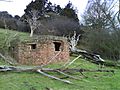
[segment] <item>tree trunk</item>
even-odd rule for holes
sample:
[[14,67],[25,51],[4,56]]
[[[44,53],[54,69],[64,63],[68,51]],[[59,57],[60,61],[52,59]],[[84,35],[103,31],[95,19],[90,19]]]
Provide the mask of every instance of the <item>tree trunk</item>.
[[4,28],[7,29],[7,25],[5,19],[3,19],[4,23]]
[[33,37],[34,30],[31,29],[30,37]]

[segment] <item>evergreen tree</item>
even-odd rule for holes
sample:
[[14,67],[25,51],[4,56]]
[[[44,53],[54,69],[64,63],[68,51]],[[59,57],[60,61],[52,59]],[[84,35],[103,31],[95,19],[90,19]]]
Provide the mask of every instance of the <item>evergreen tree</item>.
[[49,1],[46,6],[45,9],[46,12],[53,12],[54,10],[53,11],[53,6],[51,2]]
[[37,0],[33,1],[28,5],[24,11],[26,12],[24,13],[30,16],[31,14],[29,13],[33,10],[34,10],[38,11],[40,16],[44,15],[45,11],[45,6],[47,2],[47,0]]
[[63,9],[60,14],[60,15],[67,16],[69,18],[74,20],[78,22],[79,21],[78,17],[76,13],[76,11],[73,6],[71,2],[69,2],[65,7],[64,9],[63,7]]
[[58,14],[61,13],[62,9],[60,5],[56,5],[58,6],[53,6],[55,7],[54,12]]

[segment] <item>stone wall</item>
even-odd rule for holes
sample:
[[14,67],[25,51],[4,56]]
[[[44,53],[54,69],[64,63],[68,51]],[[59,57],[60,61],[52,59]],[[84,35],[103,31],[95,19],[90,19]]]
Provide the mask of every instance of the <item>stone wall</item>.
[[45,39],[47,40],[38,39],[30,41],[24,42],[19,43],[17,47],[18,48],[17,52],[18,50],[17,56],[16,54],[14,55],[18,57],[16,58],[17,60],[20,64],[33,65],[41,65],[49,63],[51,60],[52,62],[50,63],[66,62],[68,59],[69,61],[69,47],[68,43],[66,39],[55,39],[51,38],[53,39]]

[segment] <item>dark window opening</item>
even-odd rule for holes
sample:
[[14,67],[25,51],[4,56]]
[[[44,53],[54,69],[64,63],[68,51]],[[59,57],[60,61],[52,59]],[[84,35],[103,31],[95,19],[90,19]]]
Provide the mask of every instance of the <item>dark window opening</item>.
[[31,49],[36,49],[36,44],[31,44]]
[[60,51],[61,43],[57,42],[54,42],[55,47],[55,51]]

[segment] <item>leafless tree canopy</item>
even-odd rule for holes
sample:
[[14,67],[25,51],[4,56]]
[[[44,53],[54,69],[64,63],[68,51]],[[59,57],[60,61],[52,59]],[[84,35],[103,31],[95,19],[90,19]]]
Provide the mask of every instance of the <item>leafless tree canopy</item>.
[[84,41],[82,41],[86,43],[87,50],[88,49],[96,53],[98,53],[107,58],[112,59],[119,60],[120,50],[119,43],[120,39],[119,38],[120,32],[119,15],[119,11],[115,11],[116,4],[120,1],[116,0],[89,0],[88,6],[85,12],[83,17],[84,19],[85,26],[86,26],[84,31],[86,32],[84,36]]

